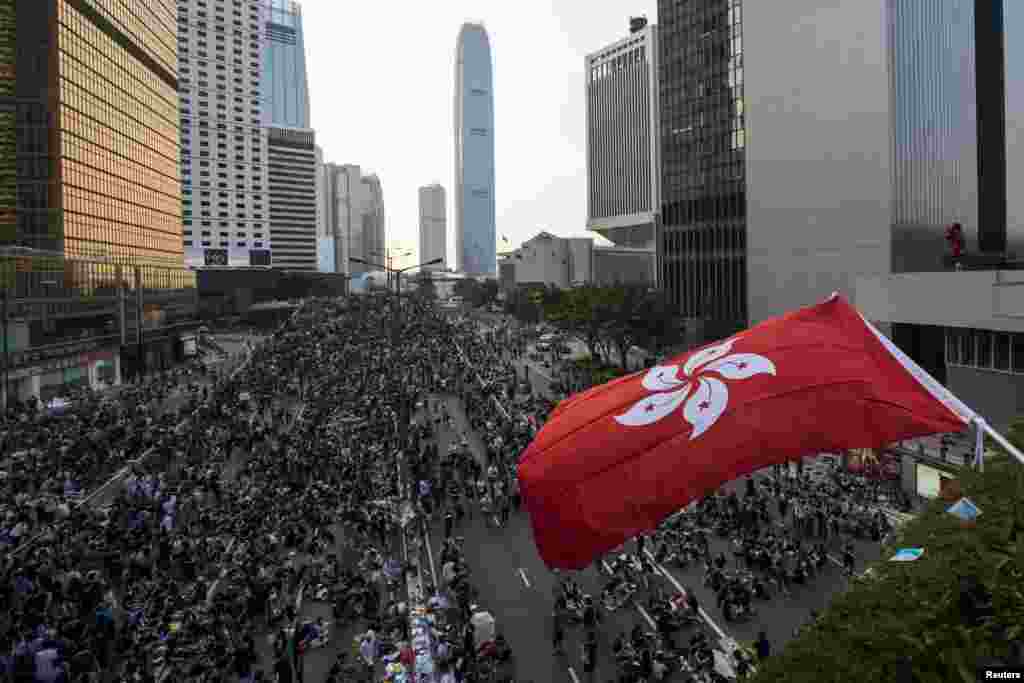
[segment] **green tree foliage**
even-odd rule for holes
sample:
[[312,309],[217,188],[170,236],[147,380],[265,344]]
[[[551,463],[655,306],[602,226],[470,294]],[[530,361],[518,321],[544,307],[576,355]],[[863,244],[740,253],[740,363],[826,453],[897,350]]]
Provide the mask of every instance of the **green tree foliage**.
[[628,373],[628,353],[630,348],[643,340],[643,331],[646,325],[645,315],[648,313],[649,305],[647,288],[639,285],[625,285],[605,289],[605,297],[608,307],[608,319],[605,326],[605,332],[608,340],[617,352],[622,369]]
[[[960,474],[961,491],[983,510],[975,524],[966,524],[946,512],[950,502],[935,500],[922,515],[906,524],[884,550],[869,577],[855,579],[848,591],[836,597],[814,626],[808,628],[779,654],[760,664],[754,683],[846,683],[850,681],[894,681],[902,660],[909,657],[915,680],[921,683],[975,682],[975,668],[982,659],[1008,657],[1010,641],[1024,638],[1024,538],[1020,534],[1024,524],[1016,481],[1022,467],[1016,460],[997,458],[987,461],[984,473],[964,468]],[[993,617],[977,622],[968,621],[961,612],[959,577],[975,576],[992,595]],[[918,561],[902,563],[885,561],[900,547],[924,547],[925,553]],[[1019,439],[1021,421],[1009,436]]]
[[586,346],[593,357],[601,359],[608,347],[607,327],[611,320],[614,302],[612,289],[588,285],[563,291],[560,300],[549,305],[545,310],[546,317],[563,330],[579,338]]

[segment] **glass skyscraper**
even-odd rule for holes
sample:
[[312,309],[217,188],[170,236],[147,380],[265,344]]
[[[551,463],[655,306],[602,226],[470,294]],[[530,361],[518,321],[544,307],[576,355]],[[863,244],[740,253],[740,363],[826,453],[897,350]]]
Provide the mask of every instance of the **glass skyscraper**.
[[178,109],[178,57],[175,2],[171,0],[131,0],[115,4],[95,1],[43,0],[36,2],[4,3],[0,13],[6,33],[0,76],[6,126],[0,136],[10,154],[5,171],[0,174],[3,234],[0,242],[56,252],[78,259],[101,258],[111,264],[160,266],[181,269],[183,261]]
[[485,28],[481,24],[465,23],[458,35],[455,77],[455,220],[456,268],[468,274],[496,276],[496,253],[493,79],[490,45]]
[[746,240],[744,164],[746,141],[744,102],[741,1],[737,0],[701,0],[689,3],[661,0],[658,4],[659,40],[661,51],[660,117],[662,148],[662,229],[661,233],[662,277],[669,298],[685,318],[707,320],[709,337],[724,336],[746,325]]
[[268,10],[263,58],[263,83],[267,97],[263,111],[264,125],[280,127],[310,128],[310,108],[303,33],[301,8],[298,3],[287,0],[271,0]]

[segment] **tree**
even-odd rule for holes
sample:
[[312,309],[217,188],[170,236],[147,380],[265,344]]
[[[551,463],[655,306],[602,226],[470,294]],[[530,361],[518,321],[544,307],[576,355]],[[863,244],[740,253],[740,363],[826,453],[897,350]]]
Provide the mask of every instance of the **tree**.
[[609,299],[609,291],[604,288],[589,285],[564,291],[557,303],[550,304],[546,311],[547,317],[563,330],[579,337],[594,358],[600,360],[607,348],[606,326],[610,320],[611,305]]
[[629,372],[628,356],[630,348],[642,341],[644,329],[647,323],[644,318],[649,303],[646,287],[638,285],[623,285],[614,287],[606,288],[605,298],[608,306],[608,320],[605,328],[608,340],[618,353],[621,366],[624,371]]

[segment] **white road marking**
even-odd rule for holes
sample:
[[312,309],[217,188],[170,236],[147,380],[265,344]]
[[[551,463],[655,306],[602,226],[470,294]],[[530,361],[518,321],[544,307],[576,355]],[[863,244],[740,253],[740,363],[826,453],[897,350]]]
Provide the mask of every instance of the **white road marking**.
[[577,675],[572,666],[569,666],[568,669],[570,676],[572,679],[574,683],[580,683],[580,681]]
[[[654,565],[662,574],[677,590],[682,595],[686,596],[686,591],[678,581],[666,569],[656,562],[649,549],[645,549],[645,554]],[[712,629],[718,635],[720,639],[734,642],[715,622],[707,613],[702,606],[699,610],[699,614]]]
[[424,535],[424,539],[428,555],[428,559],[430,564],[430,570],[435,592],[441,589],[440,588],[437,579],[434,560],[429,535],[429,528],[425,523]]
[[531,587],[524,570],[525,569],[521,568],[518,571],[527,589]]

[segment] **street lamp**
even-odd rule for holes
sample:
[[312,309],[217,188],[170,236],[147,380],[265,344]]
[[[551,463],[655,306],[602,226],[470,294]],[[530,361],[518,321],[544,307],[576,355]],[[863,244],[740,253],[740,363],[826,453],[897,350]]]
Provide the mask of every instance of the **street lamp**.
[[389,277],[393,275],[396,283],[396,290],[397,298],[396,305],[392,307],[392,313],[393,333],[396,340],[398,332],[397,323],[397,308],[400,303],[400,277],[402,273],[412,269],[419,268],[425,266],[438,264],[443,262],[443,258],[437,258],[430,261],[399,269],[394,269],[383,264],[377,263],[354,257],[350,257],[350,261],[359,264],[383,269],[388,273]]

